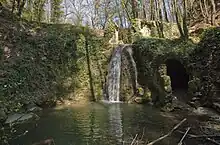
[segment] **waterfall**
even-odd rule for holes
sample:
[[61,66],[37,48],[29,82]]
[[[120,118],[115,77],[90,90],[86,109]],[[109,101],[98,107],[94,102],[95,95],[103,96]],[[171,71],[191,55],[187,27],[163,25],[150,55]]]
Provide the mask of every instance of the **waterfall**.
[[123,50],[126,56],[128,61],[129,61],[129,70],[132,76],[132,80],[133,92],[135,93],[138,86],[137,77],[137,71],[136,64],[132,55],[133,51],[132,53],[132,47],[130,46],[128,46],[123,49],[125,50]]
[[107,88],[108,100],[111,102],[120,102],[120,84],[121,68],[121,53],[124,47],[125,46],[118,45],[120,46],[116,47],[112,55],[109,65],[108,73],[107,84]]
[[121,69],[122,59],[122,55],[125,55],[129,63],[128,65],[129,67],[129,71],[132,76],[131,78],[132,80],[133,91],[135,94],[137,87],[137,75],[136,64],[132,56],[132,49],[131,45],[119,45],[119,46],[115,48],[112,54],[108,69],[108,72],[105,91],[106,91],[107,98],[109,102],[120,102],[120,92],[121,74]]

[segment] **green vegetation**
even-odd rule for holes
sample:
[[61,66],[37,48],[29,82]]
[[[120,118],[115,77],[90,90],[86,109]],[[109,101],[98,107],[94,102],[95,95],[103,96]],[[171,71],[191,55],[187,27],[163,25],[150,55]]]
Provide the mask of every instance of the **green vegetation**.
[[[8,26],[1,25],[1,34],[6,33],[6,41],[1,42],[1,59],[2,57],[1,66],[1,80],[0,97],[1,104],[6,108],[7,113],[18,110],[24,105],[33,103],[41,105],[53,105],[57,99],[66,98],[77,100],[87,100],[90,93],[90,91],[88,72],[86,60],[86,53],[88,53],[91,62],[93,82],[95,93],[95,99],[99,99],[102,94],[102,89],[106,59],[103,53],[106,48],[99,48],[103,43],[99,38],[92,34],[93,32],[85,27],[77,27],[65,24],[50,24],[52,25],[43,24],[29,27],[23,26],[26,28],[19,31],[12,29],[17,23],[7,22],[11,24]],[[85,41],[88,41],[89,52],[86,52],[85,47]]]
[[143,87],[147,91],[146,94],[150,94],[151,92],[153,101],[158,102],[164,103],[166,98],[165,97],[169,95],[170,91],[168,91],[171,86],[169,79],[169,78],[166,74],[166,67],[164,67],[167,59],[174,59],[179,60],[186,68],[189,60],[189,54],[194,50],[195,46],[195,44],[190,41],[175,40],[163,39],[153,38],[149,38],[147,39],[141,39],[141,40],[134,43],[134,58],[137,64],[138,74],[138,81]]
[[193,76],[195,77],[195,82],[200,80],[200,85],[195,89],[192,90],[194,95],[196,96],[195,94],[201,93],[201,100],[202,105],[211,105],[218,95],[218,91],[220,87],[219,68],[220,70],[220,61],[219,57],[220,53],[220,28],[216,27],[217,28],[211,28],[206,30],[201,37],[201,40],[194,51],[193,52],[190,57],[190,63],[189,67]]

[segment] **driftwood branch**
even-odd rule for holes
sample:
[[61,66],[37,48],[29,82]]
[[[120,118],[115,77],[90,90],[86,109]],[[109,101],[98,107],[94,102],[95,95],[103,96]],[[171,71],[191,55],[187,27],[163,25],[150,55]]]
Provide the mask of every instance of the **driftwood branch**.
[[186,121],[186,118],[184,119],[180,122],[169,132],[165,135],[147,144],[148,145],[152,145],[160,141],[169,136],[181,125]]
[[[192,134],[188,134],[186,135],[190,138],[205,138],[208,137],[206,138],[215,137],[220,137],[220,135],[196,135]],[[178,131],[180,130],[176,131],[182,134],[184,134],[184,132],[182,131]]]
[[[192,134],[188,134],[186,135],[190,138],[205,138],[206,140],[211,142],[217,145],[220,145],[220,143],[213,139],[210,138],[213,137],[220,137],[220,135],[196,135]],[[179,131],[178,132],[183,134],[185,132]]]
[[182,145],[183,143],[183,141],[186,136],[191,128],[189,127],[188,127],[185,133],[178,144],[178,145]]
[[207,138],[205,139],[217,145],[220,145],[220,143],[215,140],[210,138]]
[[137,133],[131,144],[132,145],[133,145],[138,135]]

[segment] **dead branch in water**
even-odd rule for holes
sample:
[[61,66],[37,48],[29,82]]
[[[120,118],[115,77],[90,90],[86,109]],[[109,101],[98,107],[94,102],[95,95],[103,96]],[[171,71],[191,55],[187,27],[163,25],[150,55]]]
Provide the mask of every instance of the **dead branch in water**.
[[186,118],[185,118],[180,122],[169,132],[165,135],[147,144],[148,145],[152,145],[160,141],[169,136],[181,125],[186,121]]
[[[205,138],[206,140],[211,142],[217,145],[220,145],[220,143],[213,139],[210,138],[213,137],[220,137],[220,135],[198,135],[190,134],[185,135],[188,136],[190,138]],[[179,131],[178,132],[183,134],[185,132]]]
[[[192,134],[188,134],[186,135],[190,138],[204,138],[209,137],[207,138],[214,137],[220,137],[220,135],[196,135]],[[184,134],[184,132],[182,131],[178,131],[180,130],[176,131],[182,134]]]
[[178,144],[178,145],[182,145],[184,139],[188,133],[191,128],[189,127],[188,127],[185,133]]
[[205,139],[217,145],[220,145],[220,143],[215,140],[210,138],[207,138]]
[[135,141],[138,135],[137,133],[131,144],[132,145],[133,145],[133,144]]

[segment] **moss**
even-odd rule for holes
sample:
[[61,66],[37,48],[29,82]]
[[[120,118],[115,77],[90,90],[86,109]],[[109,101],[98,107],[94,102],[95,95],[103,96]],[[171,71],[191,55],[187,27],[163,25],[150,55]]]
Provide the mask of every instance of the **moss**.
[[148,89],[150,88],[145,88],[144,93],[144,98],[145,98],[147,102],[151,102],[152,100],[152,94],[150,90]]
[[194,76],[193,79],[191,79],[188,83],[188,91],[189,95],[194,96],[197,92],[201,91],[201,80],[198,78]]
[[[6,45],[10,50],[9,57],[5,57],[4,52],[3,53],[0,65],[2,69],[0,73],[1,78],[0,85],[4,87],[0,87],[0,102],[3,102],[3,107],[8,108],[7,113],[18,110],[25,104],[33,103],[41,104],[44,102],[53,102],[61,98],[69,98],[79,100],[78,98],[85,100],[90,95],[88,81],[88,74],[87,65],[85,59],[85,35],[88,38],[92,71],[92,75],[95,81],[93,83],[98,100],[102,93],[102,81],[104,81],[104,70],[106,70],[107,60],[103,52],[107,51],[109,47],[100,47],[106,44],[101,39],[103,38],[96,37],[92,31],[85,27],[76,27],[72,25],[64,24],[38,24],[30,23],[27,26],[26,22],[17,22],[15,21],[11,22],[11,20],[3,17],[2,19],[6,19],[9,24],[8,27],[4,27],[4,25],[0,25],[0,33],[8,34],[4,38],[0,37],[0,45],[3,49]],[[20,28],[20,23],[24,28]],[[105,55],[110,55],[107,52]]]
[[138,74],[138,82],[143,86],[148,88],[151,92],[152,100],[156,102],[159,102],[163,104],[165,97],[169,93],[171,92],[171,82],[169,76],[166,75],[166,66],[164,65],[167,59],[176,59],[183,63],[183,64],[186,68],[189,60],[189,54],[194,50],[195,46],[191,41],[170,40],[168,39],[146,38],[138,41],[134,43],[133,48],[134,46],[134,58],[136,62],[137,66]]
[[[219,60],[220,52],[220,27],[215,27],[217,28],[211,28],[206,30],[201,36],[201,40],[198,44],[196,48],[192,53],[190,56],[190,63],[189,68],[191,71],[193,76],[199,79],[201,95],[203,96],[201,99],[201,103],[204,105],[208,105],[212,103],[213,97],[217,97],[215,95],[217,91],[220,87],[219,73],[220,67],[220,58]],[[194,85],[191,91],[192,92],[196,89]],[[192,83],[195,82],[193,77],[192,79]]]

